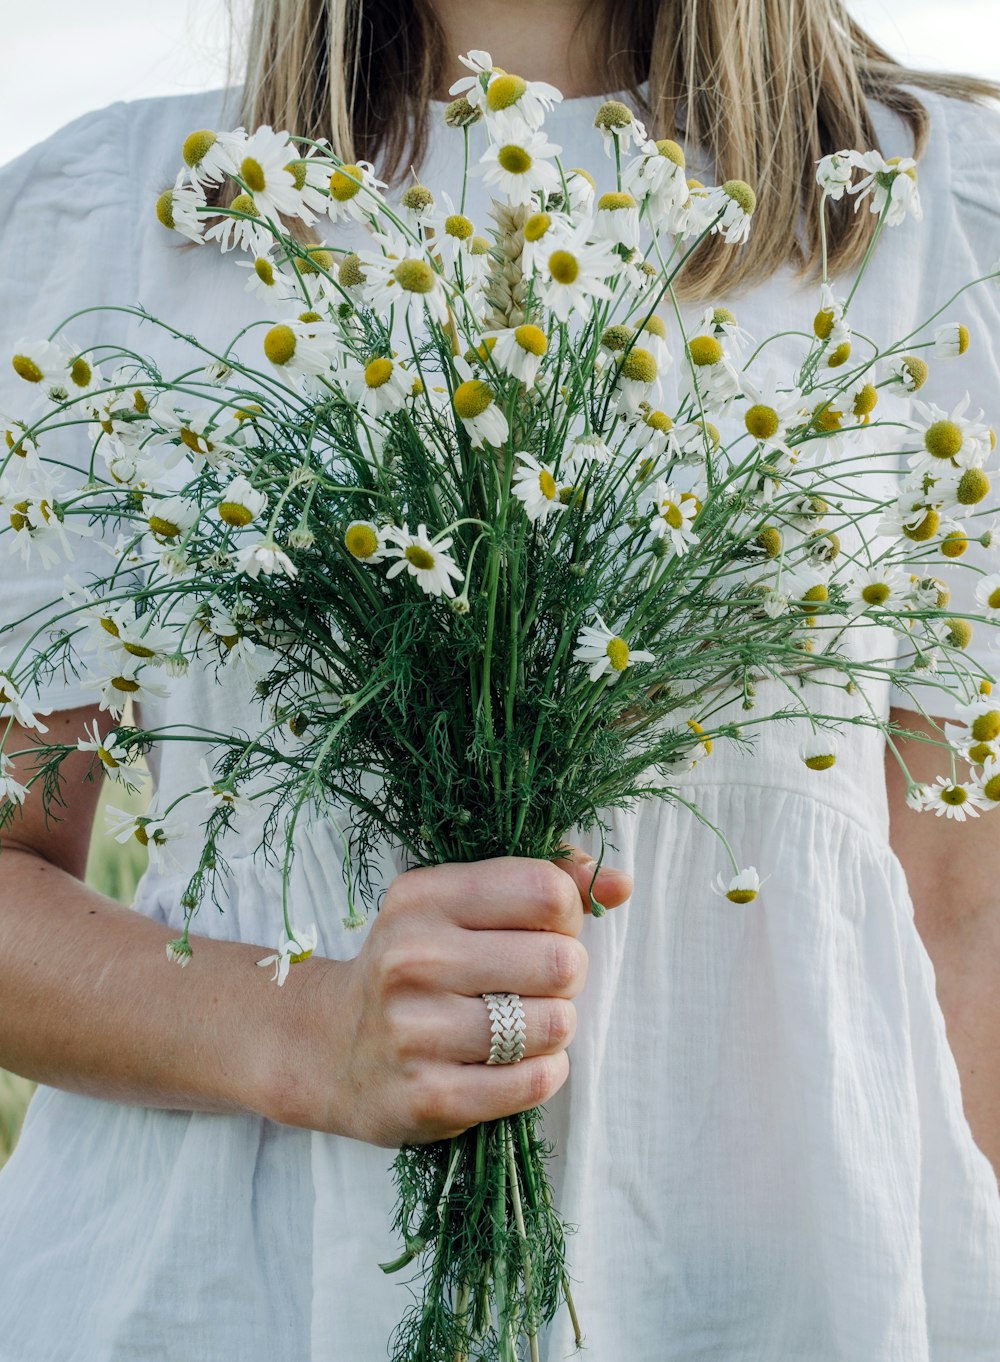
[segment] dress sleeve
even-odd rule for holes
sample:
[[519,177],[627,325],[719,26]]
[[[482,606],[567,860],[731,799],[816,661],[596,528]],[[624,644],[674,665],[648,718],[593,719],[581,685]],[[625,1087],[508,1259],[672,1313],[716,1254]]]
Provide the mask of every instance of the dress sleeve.
[[[948,302],[961,286],[996,269],[1000,255],[1000,110],[919,92],[932,117],[932,133],[918,172],[929,238],[926,245],[924,277],[916,282],[920,293],[919,319],[944,309],[918,340],[931,339],[935,328],[947,322],[962,322],[970,331],[967,353],[949,359],[924,349],[931,373],[919,396],[950,413],[968,392],[971,401],[966,415],[972,419],[982,409],[984,423],[1000,433],[1000,279],[985,280]],[[984,574],[1000,572],[1000,453],[993,453],[987,466],[992,482],[991,492],[966,523],[975,534],[993,528],[993,546],[987,549],[974,542],[958,560],[941,557],[938,567],[921,567],[944,581],[951,594],[948,608],[958,615],[984,612],[976,602],[976,587]],[[1000,671],[1000,627],[977,625],[966,655],[993,677]],[[891,703],[910,710],[922,705],[929,714],[951,713],[950,701],[932,686],[917,686],[911,695],[894,685]]]
[[[12,421],[33,422],[47,407],[46,399],[14,372],[11,362],[18,341],[43,339],[77,309],[98,305],[135,303],[137,191],[131,182],[128,106],[121,102],[80,118],[0,169],[0,415],[2,428],[12,430]],[[63,555],[47,565],[34,550],[24,562],[13,534],[0,535],[0,556],[5,587],[0,602],[0,667],[10,666],[37,628],[37,624],[12,624],[61,597],[67,575],[83,585],[95,571],[105,576],[112,561],[96,539],[69,533],[72,560]],[[128,318],[117,312],[92,312],[76,319],[59,335],[79,350],[110,342],[125,343]],[[94,702],[94,694],[67,670],[24,696],[31,707],[66,709]],[[86,424],[53,433],[41,452],[79,469],[87,469],[92,451]],[[10,517],[16,465],[13,458],[5,476],[0,516]],[[64,473],[64,489],[72,486],[72,476]]]

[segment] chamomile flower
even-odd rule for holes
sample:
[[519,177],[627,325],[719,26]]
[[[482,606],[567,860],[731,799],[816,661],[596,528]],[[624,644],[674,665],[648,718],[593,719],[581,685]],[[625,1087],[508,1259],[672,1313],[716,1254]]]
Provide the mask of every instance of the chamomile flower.
[[117,719],[121,718],[127,702],[140,703],[155,699],[165,699],[169,693],[168,688],[150,679],[148,666],[143,665],[133,658],[123,661],[117,670],[113,662],[101,673],[91,673],[85,676],[83,684],[100,695],[100,710],[106,710]]
[[443,207],[434,210],[425,217],[424,225],[433,236],[433,247],[450,268],[454,269],[457,261],[462,260],[464,273],[464,259],[469,255],[472,242],[476,235],[475,225],[471,219],[457,208],[450,194],[442,192]]
[[[157,219],[167,229],[176,231],[188,239],[199,244],[205,239],[205,224],[202,212],[207,206],[205,197],[201,190],[184,183],[185,177],[183,170],[177,174],[174,186],[163,191],[157,197],[155,208]],[[210,235],[215,236],[221,235],[218,229]]]
[[689,177],[687,181],[687,196],[683,203],[675,210],[669,227],[683,241],[699,236],[711,227],[725,206],[719,203],[717,192],[708,188],[698,180]]
[[970,338],[968,328],[961,322],[948,322],[936,328],[933,334],[934,351],[937,356],[944,358],[956,358],[965,354],[969,346]]
[[545,521],[550,513],[563,511],[567,506],[560,500],[559,489],[554,471],[551,467],[538,461],[534,456],[526,452],[520,452],[515,456],[523,465],[516,470],[511,492],[524,506],[526,515],[534,523]]
[[645,144],[640,154],[629,160],[623,171],[623,186],[639,201],[647,201],[647,213],[653,222],[663,221],[670,231],[673,216],[687,200],[689,193],[687,183],[684,152],[677,142],[667,139]]
[[340,337],[334,325],[317,320],[304,320],[297,318],[272,326],[263,337],[263,350],[269,362],[279,371],[298,376],[327,374],[340,354]]
[[413,376],[395,360],[387,356],[372,356],[365,363],[349,362],[341,373],[344,389],[350,400],[370,416],[377,418],[388,415],[402,408],[411,395],[413,388]]
[[908,394],[920,389],[927,381],[929,369],[925,360],[918,356],[910,355],[895,355],[886,364],[886,381],[897,384]]
[[237,573],[243,573],[256,580],[262,574],[269,576],[282,575],[292,578],[296,576],[298,570],[287,554],[269,538],[244,547],[239,553],[234,566]]
[[11,361],[14,371],[22,380],[43,389],[55,384],[63,385],[68,362],[68,353],[60,344],[46,340],[29,340],[21,337],[15,345]]
[[0,753],[0,802],[7,801],[22,806],[28,794],[28,787],[18,781],[14,774],[14,764],[6,754]]
[[353,521],[347,527],[344,534],[344,546],[354,559],[364,563],[373,564],[382,560],[388,552],[388,541],[386,527],[380,527],[376,523],[367,521]]
[[254,808],[253,801],[239,794],[236,790],[229,787],[228,783],[219,780],[209,768],[205,757],[199,759],[198,770],[203,783],[204,801],[209,811],[219,808],[230,808],[234,813],[247,814],[252,813]]
[[901,423],[921,438],[922,448],[908,458],[909,467],[916,472],[930,471],[935,472],[943,467],[954,466],[965,468],[981,467],[991,451],[990,429],[977,418],[972,421],[964,416],[972,398],[966,393],[949,414],[935,404],[915,400],[912,407],[917,417]]
[[1000,757],[992,756],[983,763],[980,789],[985,808],[994,807],[1000,802]]
[[587,216],[592,212],[594,200],[596,196],[596,183],[592,175],[585,169],[577,167],[565,171],[566,187],[569,195],[568,210],[575,217]]
[[221,416],[217,404],[209,404],[201,408],[177,407],[166,395],[149,409],[154,431],[148,440],[151,445],[173,444],[178,451],[166,466],[171,467],[186,454],[196,466],[203,460],[213,467],[218,468],[226,464],[232,456],[240,452],[236,442],[241,423],[237,416]]
[[959,782],[944,776],[938,776],[934,784],[926,786],[923,801],[923,808],[934,812],[937,816],[961,822],[979,816],[981,810],[989,807],[989,801],[984,795],[983,788],[977,781]]
[[479,167],[485,184],[496,187],[511,205],[530,205],[535,195],[553,193],[561,186],[561,178],[554,160],[562,149],[548,140],[544,133],[531,130],[518,120],[498,119],[494,122],[493,133],[495,139],[480,158]]
[[607,241],[633,249],[638,248],[640,235],[639,204],[629,192],[615,191],[602,194],[598,200],[593,233],[595,239]]
[[984,611],[988,618],[1000,620],[1000,573],[991,573],[979,580],[976,586],[975,597],[977,603]]
[[105,809],[107,831],[120,845],[134,839],[147,850],[151,864],[160,869],[174,867],[178,864],[176,858],[168,848],[181,842],[189,835],[190,830],[186,823],[171,815],[161,816],[152,805],[145,814],[139,814],[109,806]]
[[255,256],[266,254],[273,242],[273,237],[252,197],[246,193],[241,193],[234,198],[227,209],[219,209],[215,220],[204,232],[204,241],[217,240],[223,253],[238,248]]
[[680,556],[687,552],[688,548],[699,543],[699,538],[692,529],[692,523],[698,514],[699,506],[697,498],[678,492],[662,479],[657,481],[649,496],[653,511],[650,533],[659,539],[668,541],[674,553]]
[[47,726],[41,722],[39,715],[48,715],[51,711],[40,709],[34,710],[25,702],[19,689],[8,672],[0,671],[0,720],[12,719],[22,727],[34,729],[41,733],[48,732]]
[[827,197],[834,201],[839,201],[852,184],[856,153],[845,150],[824,156],[817,162],[816,181]]
[[900,570],[886,563],[880,563],[874,566],[859,570],[854,576],[848,589],[847,598],[851,605],[858,613],[885,610],[899,610],[905,607],[908,583]]
[[383,203],[382,192],[386,187],[385,183],[376,178],[373,165],[365,160],[339,165],[329,177],[327,211],[332,222],[366,222],[371,215],[379,210]]
[[561,92],[552,85],[539,81],[527,81],[515,74],[494,69],[489,75],[486,89],[480,105],[490,124],[500,117],[508,122],[518,119],[530,130],[537,130],[542,126],[546,113],[563,99]]
[[191,184],[197,189],[221,183],[225,178],[236,173],[238,167],[226,149],[225,140],[211,129],[199,129],[188,134],[182,145],[182,155]]
[[132,793],[136,792],[148,777],[148,773],[142,769],[127,765],[130,759],[128,750],[116,742],[117,731],[113,729],[102,738],[96,718],[84,727],[84,737],[77,741],[77,750],[94,753],[106,773]]
[[596,681],[606,675],[608,686],[616,683],[624,671],[637,662],[655,662],[655,656],[648,651],[632,649],[624,638],[613,633],[605,623],[601,616],[596,615],[596,626],[584,626],[577,637],[573,659],[590,665],[588,674],[591,681]]
[[980,505],[989,495],[992,487],[991,478],[982,467],[946,467],[934,470],[934,495],[940,499],[940,508],[944,516],[961,516],[970,514],[973,507]]
[[734,903],[743,905],[752,902],[758,897],[762,882],[755,867],[750,866],[739,870],[736,875],[727,880],[721,873],[715,879],[712,886],[714,892]]
[[249,271],[246,282],[245,291],[253,293],[260,297],[282,302],[295,295],[297,290],[295,279],[277,266],[269,254],[264,253],[251,260],[237,261],[237,267]]
[[182,496],[145,496],[143,500],[143,511],[149,531],[159,543],[172,543],[197,524],[201,513],[197,503]]
[[640,407],[630,433],[635,447],[639,455],[636,472],[637,476],[647,476],[643,470],[665,454],[671,458],[678,456],[679,450],[676,428],[672,419],[666,412],[650,407]]
[[600,131],[606,156],[614,156],[616,145],[620,154],[633,146],[639,149],[644,148],[649,139],[644,126],[623,102],[616,100],[609,100],[601,104],[595,116],[594,125]]
[[548,338],[542,328],[530,323],[523,323],[518,326],[486,334],[486,339],[496,339],[491,353],[493,361],[499,369],[517,378],[529,388],[533,386],[549,344]]
[[298,155],[286,132],[275,132],[269,125],[262,125],[248,136],[243,129],[219,135],[219,140],[235,167],[235,176],[252,199],[261,216],[276,220],[281,216],[298,217],[302,206],[301,196],[289,163]]
[[[51,479],[34,478],[25,486],[18,488],[6,481],[0,482],[0,505],[6,513],[5,517],[13,534],[7,545],[9,552],[19,554],[25,563],[30,563],[36,553],[45,569],[52,567],[62,558],[72,560],[74,555],[64,527],[64,522],[56,501],[58,483]],[[78,533],[86,534],[89,528],[77,517],[77,523],[74,527]]]
[[448,552],[453,541],[450,535],[431,541],[428,536],[426,526],[421,524],[414,536],[405,525],[401,528],[389,527],[385,530],[385,538],[391,542],[387,553],[397,558],[386,574],[390,579],[405,571],[415,580],[426,594],[453,597],[455,593],[452,579],[462,579],[463,573]]
[[887,207],[885,222],[888,227],[899,225],[909,214],[919,221],[923,215],[918,192],[916,161],[911,158],[894,157],[887,160],[874,150],[865,153],[851,152],[855,166],[866,173],[860,181],[847,187],[849,193],[855,195],[855,212],[864,199],[871,195],[870,210],[879,215]]
[[722,411],[739,394],[742,384],[741,377],[715,336],[703,335],[694,337],[687,344],[687,358],[680,366],[680,395],[682,402],[690,402],[697,411],[699,397],[706,408]]
[[800,755],[803,762],[810,770],[823,771],[830,769],[836,764],[838,748],[836,737],[830,732],[817,731],[811,735],[801,744]]
[[394,309],[399,320],[410,318],[414,312],[419,320],[425,306],[434,320],[446,325],[449,316],[447,299],[442,278],[428,257],[413,243],[407,242],[398,232],[374,234],[382,249],[358,251],[359,262],[365,276],[363,296],[369,306],[383,315]]
[[618,397],[619,410],[635,415],[643,405],[649,406],[659,398],[661,391],[658,363],[650,350],[640,345],[632,345],[624,353],[617,365],[614,387]]
[[711,232],[721,234],[729,244],[741,244],[747,240],[756,206],[756,194],[745,181],[735,179],[724,182],[716,191],[717,196],[713,205],[715,212],[722,214],[712,227]]
[[455,388],[452,401],[455,413],[467,432],[474,449],[486,444],[500,446],[507,440],[509,430],[507,419],[496,400],[496,394],[492,386],[484,380],[475,378],[468,363],[460,357],[456,357],[453,362],[455,370],[461,381]]
[[763,450],[780,452],[790,457],[791,453],[787,442],[789,429],[802,423],[803,399],[799,389],[782,390],[775,375],[766,375],[761,382],[754,382],[744,373],[742,377],[743,397],[747,405],[743,413],[744,427]]
[[287,978],[290,966],[308,959],[314,952],[318,943],[317,927],[313,925],[304,930],[293,928],[291,936],[286,930],[282,932],[280,943],[275,952],[257,961],[258,966],[263,967],[275,966],[272,981],[282,986]]
[[702,317],[702,330],[707,334],[716,338],[736,365],[741,364],[748,350],[755,344],[753,336],[739,324],[735,315],[727,308],[719,306],[709,306]]
[[567,322],[574,312],[587,311],[589,299],[612,297],[612,292],[604,280],[617,272],[620,263],[611,242],[588,242],[586,223],[572,232],[554,239],[550,250],[541,267],[543,301],[560,321]]
[[229,483],[222,493],[214,513],[226,524],[234,528],[240,529],[249,525],[262,514],[267,505],[267,494],[253,487],[244,475],[239,475]]
[[494,70],[491,54],[486,50],[473,49],[464,55],[459,55],[458,60],[474,74],[461,78],[450,87],[449,92],[452,96],[463,96],[473,108],[482,109],[485,102],[485,87],[487,82],[482,77],[488,77]]

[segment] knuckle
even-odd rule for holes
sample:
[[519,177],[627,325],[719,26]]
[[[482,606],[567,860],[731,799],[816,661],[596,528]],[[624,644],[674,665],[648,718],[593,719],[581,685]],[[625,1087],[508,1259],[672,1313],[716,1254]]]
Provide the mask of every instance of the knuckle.
[[553,934],[548,945],[548,958],[546,966],[546,975],[551,990],[555,994],[576,990],[582,986],[586,974],[587,954],[583,945],[573,938]]
[[530,1074],[527,1089],[527,1098],[532,1107],[540,1105],[550,1098],[562,1085],[568,1073],[568,1061],[563,1051],[559,1055],[540,1057]]
[[579,895],[574,883],[567,874],[548,861],[539,860],[532,862],[529,894],[540,925],[558,930],[571,926],[575,928]]
[[576,1026],[576,1010],[573,1004],[565,1000],[557,999],[548,1004],[544,1030],[544,1043],[547,1050],[561,1050],[569,1044],[575,1034]]
[[440,966],[439,954],[431,939],[415,940],[411,938],[404,941],[394,941],[385,945],[380,953],[379,966],[382,993],[386,996],[427,988]]

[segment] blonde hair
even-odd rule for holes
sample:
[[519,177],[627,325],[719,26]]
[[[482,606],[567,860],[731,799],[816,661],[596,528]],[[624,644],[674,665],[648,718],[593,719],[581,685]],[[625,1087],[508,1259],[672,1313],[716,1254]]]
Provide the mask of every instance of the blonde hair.
[[[607,53],[607,90],[630,93],[656,137],[679,136],[710,163],[718,180],[741,177],[755,187],[760,210],[748,243],[737,252],[714,236],[689,261],[682,293],[691,298],[743,290],[788,265],[801,277],[814,276],[820,260],[819,191],[814,174],[816,160],[841,148],[879,149],[868,103],[871,99],[900,115],[913,143],[887,153],[921,156],[931,131],[928,110],[907,85],[976,103],[1000,98],[1000,86],[981,78],[906,69],[873,41],[849,15],[839,0],[599,0],[588,4],[603,11],[600,29]],[[373,160],[390,180],[421,160],[427,147],[427,102],[437,94],[444,62],[444,37],[430,0],[334,0],[253,0],[240,119],[248,128],[266,124],[308,137],[326,136],[344,160]],[[832,275],[858,267],[870,242],[876,219],[845,201],[828,205],[828,247]]]

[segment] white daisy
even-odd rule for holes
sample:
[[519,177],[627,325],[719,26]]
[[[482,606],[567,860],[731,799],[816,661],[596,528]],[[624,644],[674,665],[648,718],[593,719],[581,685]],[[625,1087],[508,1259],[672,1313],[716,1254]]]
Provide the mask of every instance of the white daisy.
[[408,242],[397,232],[373,234],[382,249],[358,251],[358,257],[366,278],[362,291],[365,302],[376,311],[384,315],[395,308],[401,320],[415,312],[419,319],[425,304],[433,319],[445,325],[449,319],[448,303],[442,278],[429,258],[415,245]]
[[828,770],[836,764],[838,747],[837,739],[831,732],[817,731],[809,736],[801,745],[800,754],[802,761],[810,770],[819,771]]
[[329,195],[327,210],[332,222],[348,221],[365,222],[385,205],[381,191],[386,188],[386,184],[376,178],[372,164],[365,161],[354,163],[344,163],[337,167],[330,176],[328,181]]
[[644,148],[649,140],[644,126],[627,106],[619,100],[609,100],[601,104],[595,117],[594,126],[600,130],[606,156],[614,156],[616,145],[620,154],[630,147]]
[[149,531],[159,543],[171,543],[197,524],[201,513],[197,503],[181,496],[170,496],[166,497],[146,496],[143,500],[143,511]]
[[46,340],[29,340],[21,337],[15,344],[11,364],[16,374],[23,380],[34,385],[44,386],[64,382],[69,357],[67,351],[59,344]]
[[312,955],[318,943],[318,931],[314,924],[308,930],[294,929],[291,936],[284,930],[276,952],[259,960],[257,964],[262,967],[275,966],[272,981],[281,986],[286,980],[291,964],[303,961]]
[[977,781],[954,782],[947,776],[938,776],[934,785],[927,786],[923,801],[924,809],[933,811],[937,816],[962,822],[969,818],[977,818],[981,810],[990,806],[990,802],[984,794],[983,788]]
[[922,448],[908,458],[908,465],[916,472],[930,471],[936,472],[949,466],[964,468],[981,467],[990,454],[992,441],[989,428],[979,420],[983,413],[970,420],[964,415],[972,400],[967,392],[949,414],[935,404],[914,400],[913,407],[917,419],[903,420],[902,425],[920,437]]
[[455,413],[467,432],[474,448],[479,448],[485,443],[495,446],[501,446],[508,438],[509,430],[507,418],[495,400],[496,394],[492,386],[484,380],[475,378],[469,365],[462,357],[456,357],[453,362],[456,372],[462,381],[455,388],[452,401]]
[[388,570],[387,577],[392,578],[405,571],[416,580],[426,594],[453,597],[455,593],[451,578],[461,579],[464,574],[447,552],[453,541],[451,535],[432,541],[428,538],[426,526],[421,524],[414,536],[406,526],[386,528],[385,535],[392,543],[388,553],[397,557],[397,561]]
[[902,572],[893,566],[882,563],[856,572],[848,589],[847,598],[857,612],[900,609],[904,607],[908,584]]
[[491,352],[493,362],[498,368],[520,380],[528,389],[533,386],[544,357],[548,349],[548,338],[543,330],[535,324],[523,323],[518,326],[494,332],[487,332],[485,338],[496,340]]
[[227,209],[220,208],[211,215],[215,220],[204,231],[204,241],[217,240],[223,253],[238,248],[256,257],[266,254],[273,244],[273,236],[262,218],[260,211],[250,194],[242,193],[234,198]]
[[259,213],[276,221],[281,215],[294,218],[300,216],[302,205],[301,196],[288,164],[298,156],[287,132],[275,132],[269,125],[261,125],[248,137],[241,128],[233,132],[219,134],[219,140],[236,168],[236,176],[250,195]]
[[738,324],[737,319],[729,308],[709,306],[702,317],[702,328],[706,333],[715,337],[736,364],[741,364],[747,352],[755,343],[753,336]]
[[852,183],[856,153],[845,150],[824,156],[817,162],[816,181],[829,199],[839,201]]
[[14,764],[6,754],[0,752],[0,801],[6,801],[22,806],[28,794],[28,787],[18,781],[14,774]]
[[573,232],[553,237],[552,248],[540,266],[543,300],[559,320],[566,322],[574,313],[588,311],[590,298],[612,298],[612,292],[604,280],[617,273],[620,263],[610,242],[587,242],[588,228],[585,222]]
[[214,512],[224,523],[235,528],[242,528],[250,524],[262,514],[266,507],[268,499],[266,494],[258,489],[254,489],[245,476],[239,474],[222,492]]
[[377,418],[390,414],[401,409],[413,392],[413,376],[393,359],[385,356],[371,357],[363,364],[353,360],[349,361],[342,370],[342,382],[349,399],[368,415]]
[[[199,244],[205,239],[205,219],[201,211],[207,208],[205,196],[200,189],[184,183],[185,176],[183,170],[177,174],[173,187],[161,192],[156,201],[156,214],[160,223],[169,230],[175,230],[188,239]],[[210,235],[221,236],[217,227]]]
[[465,55],[459,55],[458,60],[472,72],[472,76],[459,78],[450,88],[449,93],[456,97],[463,95],[472,107],[482,109],[485,103],[485,87],[487,82],[483,78],[493,73],[493,62],[490,53],[484,50],[474,49]]
[[48,731],[47,726],[41,723],[39,715],[48,715],[51,711],[47,709],[32,710],[25,702],[21,693],[9,673],[0,671],[0,720],[12,719],[22,727],[34,729],[43,733]]
[[746,241],[749,235],[753,213],[756,207],[756,194],[745,181],[735,179],[727,181],[714,192],[716,196],[713,205],[713,218],[721,212],[720,219],[711,226],[712,233],[720,233],[729,244],[740,244]]
[[256,257],[252,260],[236,261],[237,267],[249,271],[244,291],[253,293],[260,297],[283,302],[297,293],[297,282],[293,276],[281,270],[267,253]]
[[234,566],[237,573],[244,573],[256,580],[262,573],[266,575],[283,575],[294,579],[298,570],[287,554],[271,540],[267,539],[247,546],[240,550]]
[[673,218],[688,199],[688,192],[684,152],[678,143],[668,138],[645,144],[640,154],[628,161],[623,170],[623,186],[639,201],[647,200],[647,215],[656,229],[662,224],[667,231],[672,231]]
[[136,792],[148,777],[148,772],[140,768],[126,765],[130,760],[128,750],[115,742],[116,730],[111,730],[105,737],[101,736],[96,718],[84,727],[84,737],[77,741],[77,750],[95,753],[104,770],[108,774],[130,792]]
[[721,873],[717,876],[712,886],[714,892],[734,903],[745,904],[752,902],[758,897],[762,882],[755,867],[750,866],[739,870],[736,875],[726,880]]
[[264,353],[272,365],[279,371],[296,375],[325,375],[330,371],[340,354],[340,334],[332,324],[319,321],[305,321],[298,318],[272,326],[265,334],[263,340]]
[[545,82],[525,80],[519,76],[503,71],[494,70],[489,73],[487,88],[479,105],[492,125],[498,119],[512,120],[517,118],[530,130],[537,130],[542,126],[546,115],[564,97],[557,88]]
[[917,186],[917,167],[914,159],[896,157],[885,160],[876,150],[864,153],[850,152],[855,166],[866,173],[860,181],[848,187],[848,193],[856,195],[855,212],[866,197],[871,196],[870,211],[879,215],[888,204],[885,224],[890,227],[900,224],[909,212],[918,222],[923,216]]
[[607,192],[598,199],[593,232],[594,239],[623,245],[630,249],[638,248],[640,235],[639,204],[629,192]]
[[512,486],[512,494],[523,503],[528,518],[533,522],[544,522],[550,513],[562,511],[566,509],[559,496],[559,490],[553,468],[540,462],[531,454],[523,451],[514,456],[524,465],[516,471]]
[[198,189],[205,185],[220,184],[227,176],[236,174],[237,166],[226,149],[224,142],[214,130],[200,129],[192,132],[186,137],[182,145],[182,154],[192,186]]
[[663,480],[658,480],[649,495],[649,501],[653,509],[650,531],[656,538],[669,540],[673,550],[679,557],[687,552],[688,548],[699,543],[701,539],[693,532],[692,523],[698,513],[699,507],[697,498],[691,495],[678,492]]
[[959,322],[948,322],[937,327],[933,334],[934,351],[937,356],[944,358],[956,358],[965,354],[969,346],[970,336],[966,325]]
[[790,429],[801,424],[803,415],[803,400],[801,392],[796,388],[784,390],[779,385],[779,380],[774,374],[765,374],[759,382],[752,381],[747,374],[742,373],[742,397],[748,404],[743,413],[744,425],[747,431],[764,451],[776,450],[791,458],[791,452],[787,442]]
[[551,194],[561,186],[561,178],[554,160],[562,149],[548,140],[544,133],[526,128],[522,122],[497,117],[493,129],[494,140],[480,158],[479,169],[485,184],[496,187],[511,205],[531,204],[534,194]]
[[655,662],[655,656],[648,651],[631,649],[624,638],[613,633],[607,626],[601,616],[596,615],[597,626],[584,626],[578,635],[573,656],[574,660],[590,663],[589,680],[595,681],[607,675],[609,685],[616,683],[625,669],[637,662]]
[[382,527],[371,521],[352,521],[344,532],[344,545],[349,553],[357,560],[369,564],[373,564],[382,560],[388,552],[387,527]]
[[1000,573],[992,573],[980,579],[976,586],[975,597],[977,603],[984,611],[987,617],[993,619],[1000,619]]

